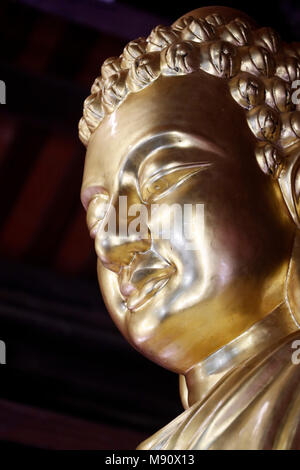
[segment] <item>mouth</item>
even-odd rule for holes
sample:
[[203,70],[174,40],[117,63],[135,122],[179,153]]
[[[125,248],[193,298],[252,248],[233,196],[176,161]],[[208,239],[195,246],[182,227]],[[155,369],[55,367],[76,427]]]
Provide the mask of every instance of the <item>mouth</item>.
[[119,285],[120,291],[125,301],[127,308],[132,311],[138,309],[155,296],[160,291],[165,287],[171,277],[176,271],[175,267],[171,265],[164,260],[155,259],[154,264],[153,262],[148,264],[146,259],[135,259],[132,265],[123,268],[120,273],[119,280]]
[[126,299],[126,305],[129,310],[135,310],[139,308],[147,302],[159,291],[167,284],[169,278],[164,279],[154,279],[146,283],[141,290],[134,289],[132,293]]

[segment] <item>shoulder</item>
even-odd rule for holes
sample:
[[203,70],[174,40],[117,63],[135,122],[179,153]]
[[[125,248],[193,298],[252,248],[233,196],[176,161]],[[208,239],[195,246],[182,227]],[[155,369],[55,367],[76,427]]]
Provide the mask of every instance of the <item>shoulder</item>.
[[300,449],[300,330],[287,337],[266,354],[262,354],[244,363],[227,376],[214,390],[207,399],[194,405],[162,429],[141,444],[138,449],[168,450],[215,449]]

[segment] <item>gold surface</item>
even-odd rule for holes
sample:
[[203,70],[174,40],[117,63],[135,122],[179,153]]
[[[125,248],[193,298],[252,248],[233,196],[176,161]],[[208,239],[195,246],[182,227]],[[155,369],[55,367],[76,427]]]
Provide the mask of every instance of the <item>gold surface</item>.
[[[300,113],[291,98],[293,81],[300,78],[300,44],[286,45],[271,28],[259,28],[243,13],[219,6],[195,10],[181,18],[171,27],[156,27],[147,39],[140,38],[128,44],[119,58],[109,58],[102,66],[102,76],[97,78],[84,105],[84,114],[79,126],[81,139],[87,146],[81,197],[87,212],[87,222],[98,256],[98,279],[107,308],[120,331],[135,349],[156,363],[180,375],[180,393],[186,411],[164,428],[139,446],[140,449],[279,449],[300,448],[299,402],[300,366],[292,363],[293,341],[300,339],[299,286],[299,195]],[[187,239],[179,236],[173,240],[153,238],[153,226],[167,218],[172,204],[204,204],[204,226],[194,233],[187,250]],[[120,196],[126,196],[128,205],[141,204],[148,210],[157,201],[166,205],[164,211],[149,217],[146,237],[117,235],[105,236],[100,227],[120,211]]]

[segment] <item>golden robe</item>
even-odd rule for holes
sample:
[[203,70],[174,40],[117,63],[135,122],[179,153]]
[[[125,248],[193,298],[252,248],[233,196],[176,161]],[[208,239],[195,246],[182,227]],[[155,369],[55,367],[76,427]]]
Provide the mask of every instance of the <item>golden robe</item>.
[[139,445],[138,450],[243,450],[300,449],[300,367],[292,357],[295,352],[295,341],[299,341],[298,348],[300,350],[300,332],[296,331],[277,343],[267,353],[263,352],[241,364],[223,378],[204,399],[194,404],[169,424]]

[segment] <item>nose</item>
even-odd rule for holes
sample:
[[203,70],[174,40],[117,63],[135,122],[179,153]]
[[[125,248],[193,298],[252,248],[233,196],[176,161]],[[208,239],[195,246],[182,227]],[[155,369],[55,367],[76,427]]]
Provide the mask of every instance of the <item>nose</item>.
[[148,251],[151,246],[151,237],[147,221],[142,219],[147,215],[147,207],[141,203],[138,204],[139,208],[137,211],[140,215],[136,217],[129,215],[131,212],[128,208],[126,196],[118,196],[109,207],[101,228],[98,232],[95,241],[95,246],[97,254],[103,265],[107,268],[115,272],[119,272],[121,267],[129,265],[133,259],[136,253],[140,253]]

